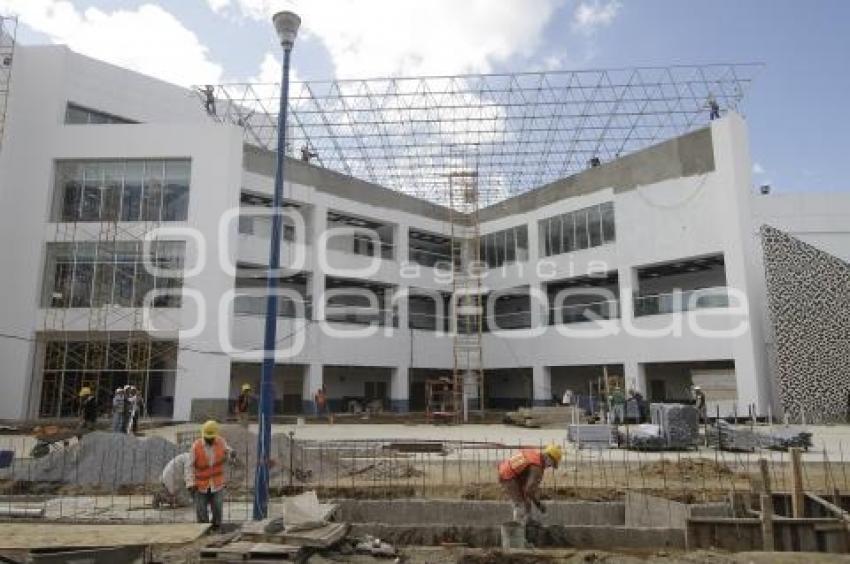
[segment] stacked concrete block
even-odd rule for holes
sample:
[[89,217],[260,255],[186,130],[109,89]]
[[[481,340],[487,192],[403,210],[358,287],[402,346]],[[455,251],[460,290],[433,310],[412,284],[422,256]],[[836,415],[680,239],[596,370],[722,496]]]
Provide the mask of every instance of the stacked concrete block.
[[650,411],[652,423],[659,426],[667,447],[673,449],[685,449],[694,447],[697,443],[699,438],[699,418],[697,409],[693,405],[652,403],[650,407]]

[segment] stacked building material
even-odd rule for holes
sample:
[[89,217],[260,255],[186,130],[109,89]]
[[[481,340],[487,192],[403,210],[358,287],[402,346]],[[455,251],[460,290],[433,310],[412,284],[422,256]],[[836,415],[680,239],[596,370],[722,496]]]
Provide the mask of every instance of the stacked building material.
[[582,411],[578,407],[570,406],[541,406],[537,407],[523,408],[505,414],[505,422],[526,427],[536,428],[545,427],[552,427],[563,428],[563,426],[584,420]]
[[807,450],[813,445],[812,440],[812,433],[798,427],[784,426],[786,427],[773,427],[766,431],[759,432],[761,446],[768,449],[786,451],[790,448],[795,447],[802,448]]
[[650,424],[641,424],[639,425],[629,426],[627,430],[620,431],[618,443],[626,448],[645,451],[652,451],[665,450],[667,447],[667,442],[665,438],[661,436],[661,431],[659,426]]
[[606,449],[612,447],[613,432],[614,430],[612,426],[603,424],[581,424],[577,425],[570,425],[567,427],[568,431],[568,440],[577,444],[582,448],[601,449]]
[[734,451],[753,451],[760,446],[762,441],[759,436],[748,427],[737,427],[722,420],[718,420],[707,432],[708,445],[718,447],[723,450]]
[[693,405],[652,403],[650,407],[651,418],[652,424],[660,426],[660,433],[666,443],[666,447],[672,449],[686,449],[694,447],[697,443],[699,438],[699,419],[697,410]]

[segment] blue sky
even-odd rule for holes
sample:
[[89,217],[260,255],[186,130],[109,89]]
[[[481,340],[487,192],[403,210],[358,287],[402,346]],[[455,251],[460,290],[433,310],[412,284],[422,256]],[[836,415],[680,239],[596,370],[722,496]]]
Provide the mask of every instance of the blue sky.
[[175,82],[192,83],[258,79],[273,80],[277,73],[276,46],[268,15],[282,8],[294,8],[305,20],[294,57],[296,77],[305,79],[342,78],[409,74],[440,74],[534,70],[549,68],[574,69],[721,62],[763,62],[767,65],[751,88],[742,108],[749,124],[756,183],[770,182],[777,191],[850,190],[850,157],[844,134],[850,127],[850,33],[850,1],[735,0],[361,0],[0,0],[0,12],[19,12],[22,21],[17,36],[22,43],[66,43],[78,51]]

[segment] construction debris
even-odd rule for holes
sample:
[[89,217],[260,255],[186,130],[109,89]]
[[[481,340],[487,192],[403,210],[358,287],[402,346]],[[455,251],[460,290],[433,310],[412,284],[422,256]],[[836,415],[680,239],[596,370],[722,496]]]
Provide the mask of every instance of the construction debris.
[[357,541],[354,547],[355,552],[363,554],[367,554],[378,557],[393,557],[397,555],[397,549],[392,545],[382,541],[378,538],[371,535],[365,535],[363,538]]
[[532,428],[541,428],[552,427],[563,428],[565,425],[579,423],[584,421],[582,410],[576,407],[568,406],[551,406],[549,407],[540,407],[520,408],[516,411],[506,413],[504,420],[507,423]]

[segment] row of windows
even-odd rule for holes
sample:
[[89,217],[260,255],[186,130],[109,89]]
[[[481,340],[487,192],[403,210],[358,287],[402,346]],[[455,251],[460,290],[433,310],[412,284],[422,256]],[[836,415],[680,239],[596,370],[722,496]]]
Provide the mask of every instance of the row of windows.
[[[49,243],[47,247],[47,260],[43,306],[57,308],[81,308],[111,305],[125,307],[142,307],[149,292],[160,289],[176,292],[182,288],[182,276],[166,277],[156,276],[148,270],[143,259],[141,242],[132,241],[112,243],[80,242],[76,243]],[[181,241],[158,241],[152,243],[149,264],[163,270],[181,271],[184,263],[185,243]],[[157,295],[152,301],[153,307],[180,307],[180,295]]]
[[119,160],[115,161],[95,160],[58,161],[56,165],[56,181],[57,203],[53,219],[68,222],[119,221],[183,221],[187,220],[190,177],[190,161],[186,159],[174,160]]
[[540,235],[543,242],[543,250],[544,256],[550,256],[598,246],[615,241],[614,202],[605,203],[574,211],[540,221]]
[[506,263],[528,261],[528,237],[526,225],[521,225],[496,232],[483,235],[480,241],[480,260],[490,268],[497,268]]
[[132,124],[137,122],[128,119],[69,103],[66,107],[65,120],[65,124],[74,125],[118,124]]

